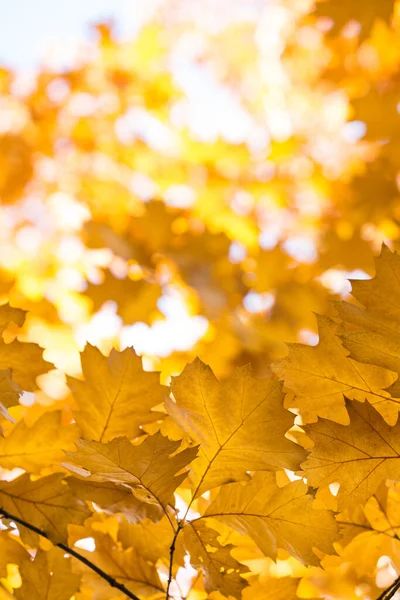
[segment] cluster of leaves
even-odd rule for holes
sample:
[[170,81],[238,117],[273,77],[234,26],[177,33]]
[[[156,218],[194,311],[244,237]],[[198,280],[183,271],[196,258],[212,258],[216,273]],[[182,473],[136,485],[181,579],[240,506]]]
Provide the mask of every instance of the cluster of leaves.
[[[373,279],[353,281],[350,302],[338,301],[347,272],[361,269],[364,277],[374,272],[372,256],[385,239],[394,250],[400,237],[398,125],[400,8],[391,0],[303,2],[243,0],[252,10],[246,20],[236,18],[234,5],[210,31],[192,1],[172,3],[132,41],[120,43],[106,24],[97,26],[97,39],[69,69],[41,68],[31,86],[10,70],[0,69],[0,374],[0,598],[67,600],[138,598],[280,600],[294,598],[352,600],[390,599],[399,587],[400,448],[398,414],[400,403],[400,257],[384,245]],[[182,345],[174,331],[165,327],[168,349],[144,349],[145,363],[122,339],[138,322],[150,332],[169,318],[165,303],[179,297],[183,327],[198,318],[207,324],[197,340]],[[216,106],[203,100],[200,112],[184,74],[196,77],[216,101],[221,97],[246,131],[224,120],[209,127]],[[119,326],[103,333],[101,316],[109,313],[112,300]],[[317,328],[319,341],[316,347],[298,344]],[[367,128],[363,140],[350,133],[362,124]]]

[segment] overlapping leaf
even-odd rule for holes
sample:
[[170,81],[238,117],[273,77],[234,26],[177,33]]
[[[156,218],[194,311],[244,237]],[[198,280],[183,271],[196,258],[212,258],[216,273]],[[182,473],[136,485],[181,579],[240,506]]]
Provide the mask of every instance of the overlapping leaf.
[[135,446],[126,438],[117,438],[106,444],[81,440],[77,442],[77,453],[68,453],[69,458],[77,467],[69,465],[70,469],[75,471],[79,475],[86,475],[96,481],[105,481],[129,485],[136,498],[151,505],[161,506],[165,511],[168,504],[173,503],[173,493],[186,476],[186,472],[179,474],[197,456],[197,448],[189,448],[177,453],[181,442],[173,442],[158,433],[146,438],[143,443]]
[[18,600],[66,600],[73,596],[79,589],[80,577],[72,572],[70,561],[64,557],[64,553],[56,547],[47,552],[39,550],[33,560],[25,559],[20,565],[20,572],[22,580],[22,586],[15,591],[15,595]]
[[365,503],[376,490],[381,482],[387,478],[400,479],[400,422],[391,428],[369,404],[348,403],[347,408],[350,418],[350,426],[343,425],[322,419],[306,427],[306,432],[315,444],[309,457],[302,465],[309,483],[312,487],[320,487],[337,482],[341,485],[337,496],[340,508],[359,503]]
[[216,498],[206,510],[205,517],[212,517],[222,521],[239,532],[249,534],[265,554],[275,559],[279,548],[285,549],[293,556],[306,563],[318,564],[313,548],[326,552],[332,551],[332,544],[338,537],[336,524],[331,511],[313,509],[307,486],[303,481],[295,481],[281,488],[277,488],[274,473],[257,473],[250,482],[245,485],[238,483],[229,484],[223,487]]
[[[158,598],[165,597],[165,593],[156,568],[156,564],[141,555],[135,547],[124,549],[107,533],[103,533],[91,527],[82,527],[72,528],[72,539],[92,538],[95,543],[95,552],[80,549],[79,553],[95,564],[118,582],[123,584],[136,595],[145,597],[154,596]],[[107,598],[111,591],[108,583],[101,579],[88,568],[80,564],[76,566],[81,573],[86,584],[95,591],[95,597]]]
[[190,554],[190,560],[193,567],[202,571],[203,575],[203,581],[205,590],[209,593],[217,589],[225,596],[231,596],[240,599],[242,591],[246,585],[246,581],[240,576],[249,570],[231,555],[231,550],[235,547],[229,544],[222,547],[218,540],[218,533],[200,520],[184,528],[182,541],[183,547],[187,549]]
[[[400,257],[396,252],[392,252],[384,245],[381,254],[376,260],[376,274],[373,279],[364,281],[352,280],[352,294],[366,308],[362,309],[348,303],[337,303],[336,308],[340,317],[348,325],[343,330],[341,336],[352,357],[358,361],[371,364],[394,371],[399,377],[400,371]],[[400,386],[398,377],[390,389],[391,395],[400,397]]]
[[43,350],[37,344],[22,342],[17,339],[7,344],[3,339],[2,335],[11,321],[21,327],[25,320],[25,312],[20,309],[14,308],[7,304],[0,307],[0,370],[11,370],[13,380],[23,389],[29,391],[33,391],[37,388],[36,377],[52,369],[53,365],[42,358]]
[[57,469],[59,464],[65,457],[63,450],[73,449],[77,434],[77,428],[73,425],[63,425],[61,412],[55,411],[43,414],[30,428],[22,421],[16,424],[7,437],[0,436],[0,465],[4,468],[11,469],[17,467],[33,473],[40,473],[41,469],[50,467]]
[[394,399],[386,389],[396,380],[396,373],[370,365],[361,364],[348,357],[348,352],[337,335],[338,327],[336,323],[326,317],[318,316],[319,342],[317,346],[308,346],[300,344],[290,344],[288,356],[275,365],[274,370],[284,381],[287,388],[294,394],[294,398],[288,398],[286,403],[287,407],[298,408],[304,421],[311,422],[320,417],[344,424],[349,423],[349,417],[346,410],[345,397],[362,402],[366,400],[372,404],[389,423],[393,424],[397,421],[400,399]]
[[400,484],[394,481],[386,480],[380,484],[376,491],[367,501],[364,506],[351,506],[338,517],[338,522],[342,525],[345,532],[345,537],[353,536],[363,532],[368,529],[375,532],[385,534],[386,536],[400,538]]
[[20,541],[18,540],[7,531],[2,531],[0,535],[0,576],[4,578],[7,574],[7,565],[11,563],[18,565],[22,563],[22,561],[29,558],[28,552]]
[[187,366],[181,375],[173,380],[171,387],[175,402],[167,400],[167,409],[181,428],[196,442],[200,444],[200,458],[195,464],[198,486],[195,495],[200,495],[207,490],[228,482],[246,478],[249,470],[278,470],[284,468],[295,469],[305,455],[302,448],[285,438],[285,434],[293,424],[293,416],[283,408],[281,387],[275,379],[260,380],[253,377],[249,366],[237,369],[229,379],[219,383],[210,368],[197,359]]
[[133,546],[144,559],[154,563],[158,561],[168,565],[170,556],[170,549],[172,537],[171,525],[166,516],[156,523],[148,519],[144,519],[136,525],[120,515],[119,521],[118,536],[118,540],[126,550]]
[[69,485],[74,494],[82,500],[93,502],[100,507],[105,514],[123,514],[127,521],[134,523],[138,523],[147,517],[156,520],[160,518],[161,512],[161,506],[145,503],[134,496],[130,487],[106,481],[103,482],[87,481],[72,477],[69,480]]
[[[74,496],[62,474],[55,474],[32,481],[29,475],[25,474],[12,481],[0,483],[0,507],[15,517],[19,518],[44,532],[55,543],[62,542],[66,543],[68,538],[67,528],[69,524],[80,524],[89,516],[90,512],[82,500]],[[24,541],[36,541],[36,535],[21,526],[21,536]]]
[[11,379],[11,370],[0,370],[0,411],[7,419],[12,420],[7,408],[17,405],[21,394],[21,390],[19,386]]

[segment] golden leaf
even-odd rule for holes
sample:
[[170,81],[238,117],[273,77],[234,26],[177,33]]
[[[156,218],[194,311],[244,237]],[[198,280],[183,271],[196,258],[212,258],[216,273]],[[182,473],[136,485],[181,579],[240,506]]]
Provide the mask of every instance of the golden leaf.
[[195,442],[200,444],[200,456],[194,467],[197,473],[198,481],[196,496],[227,482],[248,478],[247,471],[254,470],[277,470],[285,468],[295,469],[305,455],[305,451],[299,446],[285,438],[285,434],[293,424],[293,416],[282,407],[282,394],[280,384],[274,379],[257,380],[252,375],[250,366],[238,368],[228,380],[219,383],[209,366],[197,359],[186,367],[181,375],[173,379],[171,388],[175,401],[166,400],[167,410],[177,423]]
[[138,499],[133,495],[130,487],[109,482],[96,482],[91,480],[87,481],[72,477],[68,479],[70,488],[76,496],[86,501],[95,502],[105,513],[110,515],[122,513],[127,520],[132,523],[138,523],[147,517],[155,521],[161,518],[162,514],[162,510],[160,506],[145,503]]
[[29,558],[28,552],[24,547],[22,543],[7,531],[1,531],[0,536],[0,576],[4,578],[7,574],[7,565],[11,563],[18,565],[25,559]]
[[312,499],[307,492],[307,485],[302,481],[295,481],[281,488],[277,487],[274,473],[256,473],[248,484],[235,483],[224,486],[203,516],[215,518],[222,521],[240,533],[246,533],[250,535],[265,555],[275,559],[279,548],[283,548],[300,561],[312,564],[318,563],[313,547],[326,553],[332,549],[332,544],[337,538],[337,527],[331,511],[312,509]]
[[43,350],[37,344],[22,342],[16,339],[10,343],[5,343],[1,336],[11,321],[20,327],[24,324],[26,312],[18,308],[12,307],[8,304],[0,306],[0,370],[11,370],[13,380],[25,390],[30,391],[37,389],[36,381],[36,377],[44,373],[53,368],[52,364],[44,360],[42,356]]
[[246,581],[241,577],[241,573],[245,573],[249,570],[231,555],[231,550],[235,547],[229,544],[224,546],[219,543],[217,531],[209,527],[201,521],[198,521],[185,527],[183,531],[183,537],[180,541],[184,549],[189,553],[191,566],[202,571],[204,588],[209,593],[215,590],[219,590],[224,596],[232,596],[240,600],[242,591],[246,585]]
[[124,548],[134,547],[140,555],[144,559],[154,563],[161,561],[165,564],[169,563],[171,539],[172,533],[170,523],[166,517],[155,523],[147,518],[136,524],[130,522],[122,516],[119,520],[118,540]]
[[[124,549],[107,534],[88,527],[72,527],[73,538],[80,539],[90,537],[94,539],[95,545],[95,552],[79,549],[79,553],[95,564],[113,578],[124,585],[136,595],[148,597],[147,596],[166,597],[154,563],[141,556],[135,547]],[[76,566],[83,575],[83,581],[94,590],[94,598],[115,598],[115,592],[111,590],[109,584],[100,578],[85,566],[80,563]]]
[[17,405],[22,391],[18,385],[11,379],[11,370],[0,370],[0,411],[3,416],[9,420],[13,420],[8,411],[7,412],[7,408]]
[[161,287],[155,283],[142,279],[135,281],[128,278],[118,279],[108,272],[104,275],[104,281],[97,285],[93,284],[89,284],[84,294],[93,300],[93,312],[98,311],[106,301],[111,299],[117,303],[117,313],[122,319],[124,323],[129,324],[134,323],[139,321],[149,323],[155,315],[160,316],[157,306],[157,301],[161,295]]
[[[400,367],[400,257],[396,252],[392,253],[387,247],[383,245],[381,255],[375,259],[376,273],[374,279],[363,281],[352,280],[352,292],[354,296],[366,309],[362,309],[348,303],[336,303],[335,306],[340,317],[347,325],[341,332],[341,338],[354,359],[363,363],[369,363],[386,369],[390,369],[400,375]],[[398,378],[389,389],[392,395],[400,397],[400,384]]]
[[[67,543],[68,537],[67,528],[70,523],[80,524],[89,516],[90,512],[83,502],[71,493],[67,482],[62,474],[55,474],[32,481],[27,473],[10,482],[0,482],[0,507],[14,516],[19,518],[41,530],[55,543],[61,542]],[[28,542],[37,538],[36,534],[18,524],[22,539]]]
[[345,397],[362,402],[368,400],[391,425],[397,421],[400,400],[393,399],[385,389],[395,381],[396,375],[390,371],[381,369],[372,365],[361,364],[348,357],[349,352],[344,348],[337,334],[337,324],[328,318],[318,316],[318,326],[320,339],[317,346],[308,346],[300,344],[289,344],[289,355],[274,365],[274,370],[284,381],[287,388],[296,395],[285,402],[288,407],[298,408],[304,421],[311,422],[321,417],[340,423],[347,424],[349,420],[345,404]]
[[10,304],[5,304],[0,307],[0,334],[2,335],[10,322],[14,323],[20,327],[24,324],[26,313],[24,310],[10,306]]
[[352,504],[363,503],[375,492],[381,481],[387,478],[400,478],[400,443],[399,439],[400,423],[390,428],[374,408],[367,404],[348,403],[347,408],[350,418],[350,425],[347,426],[322,419],[306,427],[306,432],[315,444],[309,457],[302,465],[309,483],[313,487],[325,486],[335,482],[341,483],[337,497],[340,509]]
[[73,596],[79,589],[80,576],[73,573],[71,569],[70,560],[64,557],[64,552],[57,548],[53,548],[47,552],[39,550],[35,556],[34,560],[29,560],[25,559],[20,565],[20,572],[22,579],[22,586],[15,590],[15,595],[18,600],[66,600]]
[[105,481],[129,485],[135,497],[148,504],[161,506],[165,510],[168,504],[173,503],[173,493],[186,476],[186,472],[179,474],[180,471],[193,461],[197,454],[197,448],[189,448],[176,454],[181,442],[173,442],[157,433],[146,438],[143,443],[135,446],[126,438],[117,438],[106,444],[81,440],[76,443],[77,453],[68,452],[66,456],[79,466],[67,465],[70,470],[74,471],[79,475],[85,475],[82,468],[87,471],[86,475],[94,481]]
[[77,429],[75,425],[62,425],[62,414],[59,410],[43,414],[30,428],[22,421],[16,424],[7,437],[0,437],[0,463],[2,467],[9,469],[17,467],[33,473],[40,473],[43,468],[55,468],[65,457],[63,450],[72,449],[77,436]]
[[374,494],[366,502],[364,506],[351,506],[338,516],[337,520],[342,526],[342,537],[347,540],[367,530],[382,534],[391,538],[395,537],[400,538],[400,483],[388,480],[381,483]]

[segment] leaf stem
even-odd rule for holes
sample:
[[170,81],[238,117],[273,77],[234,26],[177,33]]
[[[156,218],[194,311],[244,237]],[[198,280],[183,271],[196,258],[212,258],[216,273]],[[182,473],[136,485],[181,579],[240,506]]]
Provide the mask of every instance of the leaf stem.
[[[61,543],[53,544],[66,552],[88,567],[108,583],[112,587],[117,589],[123,593],[132,600],[139,600],[141,599],[132,592],[124,585],[120,583],[114,578],[108,574],[89,560],[65,544]],[[0,515],[25,527],[31,531],[50,541],[52,541],[48,535],[42,530],[18,517],[15,516],[2,508],[0,508]]]

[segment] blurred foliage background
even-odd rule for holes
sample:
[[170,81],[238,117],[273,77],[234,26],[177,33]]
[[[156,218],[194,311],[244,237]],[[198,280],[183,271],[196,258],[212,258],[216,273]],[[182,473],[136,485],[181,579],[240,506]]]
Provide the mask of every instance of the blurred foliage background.
[[[227,376],[235,365],[251,362],[259,375],[267,375],[271,361],[285,355],[285,341],[317,342],[315,312],[329,312],[328,300],[350,295],[347,277],[366,278],[373,273],[373,255],[383,242],[396,249],[400,235],[399,118],[400,5],[391,0],[340,1],[284,0],[167,0],[151,4],[133,34],[121,36],[112,20],[96,23],[60,66],[51,53],[32,72],[2,66],[0,74],[0,299],[29,311],[24,337],[46,348],[45,357],[66,373],[79,374],[79,351],[88,340],[105,351],[132,346],[144,357],[145,368],[161,370],[165,382],[197,354],[220,376]],[[62,399],[67,393],[63,375],[57,370],[41,377],[42,398]]]

